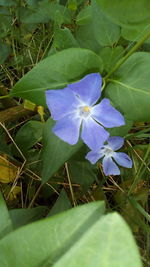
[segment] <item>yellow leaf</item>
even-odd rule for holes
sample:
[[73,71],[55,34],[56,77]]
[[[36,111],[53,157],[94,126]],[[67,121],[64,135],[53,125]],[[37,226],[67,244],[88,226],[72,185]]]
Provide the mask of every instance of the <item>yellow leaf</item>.
[[44,113],[45,115],[44,110],[45,109],[41,106],[38,106],[37,109],[38,113],[40,116],[42,122],[45,122],[44,117]]
[[1,157],[3,156],[0,156],[0,182],[3,183],[9,183],[15,180],[18,170],[18,168],[10,162],[9,162],[5,156]]
[[21,191],[21,187],[19,186],[15,186],[11,192],[9,196],[9,200],[12,201],[17,198],[17,196]]
[[33,111],[35,110],[36,104],[28,100],[25,100],[23,104],[25,109]]

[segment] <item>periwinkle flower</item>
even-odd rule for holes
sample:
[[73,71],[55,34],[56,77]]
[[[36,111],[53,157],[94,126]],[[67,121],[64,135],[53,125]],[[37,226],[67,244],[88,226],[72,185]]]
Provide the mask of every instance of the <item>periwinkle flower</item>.
[[72,145],[76,144],[79,138],[80,131],[81,129],[81,137],[84,142],[89,148],[94,149],[101,147],[108,138],[109,134],[104,128],[104,127],[108,128],[117,127],[125,124],[124,118],[110,103],[109,99],[104,98],[99,104],[96,104],[101,95],[101,91],[102,79],[99,73],[93,73],[86,76],[78,82],[70,84],[64,89],[52,90],[46,90],[46,99],[47,105],[51,113],[52,118],[57,121],[52,131],[61,139],[66,142]]
[[117,164],[124,167],[129,168],[133,167],[132,166],[132,161],[129,156],[125,153],[121,152],[115,152],[123,146],[124,142],[124,139],[121,137],[116,136],[114,137],[110,137],[107,142],[107,144],[105,144],[98,150],[94,151],[94,150],[89,152],[86,156],[86,160],[87,159],[93,164],[95,164],[99,159],[103,158],[102,163],[104,173],[106,176],[109,175],[119,175],[120,173],[120,171],[117,165]]

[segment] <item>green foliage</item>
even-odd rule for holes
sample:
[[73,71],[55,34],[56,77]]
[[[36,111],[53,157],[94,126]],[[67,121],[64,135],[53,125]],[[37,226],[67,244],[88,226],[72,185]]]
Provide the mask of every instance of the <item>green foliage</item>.
[[99,56],[98,56],[91,51],[79,48],[72,48],[65,50],[48,57],[42,61],[23,77],[14,87],[11,92],[12,96],[16,95],[29,100],[39,105],[45,105],[45,89],[51,89],[62,88],[70,82],[72,82],[80,78],[82,75],[91,71],[95,72],[98,71],[102,71],[102,62]]
[[61,190],[63,191],[61,191],[59,196],[54,205],[50,211],[47,216],[48,217],[52,216],[66,210],[70,209],[72,206],[70,200],[67,195],[64,189]]
[[93,29],[95,36],[96,39],[101,46],[110,46],[114,43],[118,41],[120,37],[120,27],[108,19],[102,12],[98,5],[93,1],[92,2],[92,19]]
[[99,54],[103,61],[104,70],[107,72],[111,71],[113,67],[119,60],[119,59],[123,57],[124,53],[124,48],[121,46],[117,46],[115,47],[105,47],[100,50]]
[[0,238],[1,238],[7,234],[11,231],[12,231],[13,227],[12,228],[12,223],[10,218],[9,213],[4,200],[2,195],[0,192],[0,211],[1,215],[0,226]]
[[112,100],[116,107],[118,107],[125,115],[129,120],[138,121],[149,121],[150,119],[149,106],[150,100],[149,79],[150,75],[149,66],[150,57],[149,53],[143,52],[137,52],[130,57],[115,73],[114,79],[110,79],[110,84],[107,86],[106,91],[107,96]]
[[46,213],[48,209],[47,208],[47,207],[42,206],[38,206],[38,207],[30,209],[15,209],[9,210],[9,215],[11,219],[14,230],[15,229],[22,226],[35,221],[42,218]]
[[57,29],[54,35],[53,48],[54,48],[59,51],[60,50],[62,50],[68,48],[75,47],[79,47],[79,44],[78,43],[71,32],[68,28],[63,28],[65,29]]
[[8,45],[1,43],[0,44],[0,64],[3,64],[5,60],[6,60],[9,55],[10,51],[10,47]]
[[52,127],[54,126],[54,122],[50,117],[45,124],[43,140],[44,142],[44,147],[42,153],[42,160],[43,164],[42,173],[42,181],[45,182],[50,179],[53,174],[77,151],[79,150],[82,144],[81,142],[75,145],[71,146],[68,144],[62,141],[62,140],[52,133]]
[[137,27],[137,25],[142,24],[147,25],[150,21],[150,15],[149,11],[150,7],[150,3],[149,0],[137,0],[135,4],[135,1],[133,0],[130,1],[126,0],[121,0],[123,1],[117,0],[113,0],[113,6],[111,0],[96,0],[97,2],[100,6],[103,12],[112,19],[112,20],[120,25],[128,26],[129,27]]
[[106,215],[104,215],[104,202],[96,202],[87,205],[83,205],[79,207],[49,218],[25,226],[9,234],[0,241],[0,250],[1,262],[4,266],[21,266],[49,266],[53,264],[53,266],[65,266],[69,262],[70,266],[79,266],[79,258],[81,266],[103,266],[133,266],[134,263],[137,267],[142,266],[140,260],[138,251],[129,229],[126,224],[117,213]]
[[[125,267],[141,266],[140,257],[131,233],[123,219],[116,213],[107,214],[113,210],[119,212],[129,225],[137,240],[144,266],[149,266],[149,221],[148,206],[150,161],[149,157],[150,151],[149,141],[150,135],[150,85],[150,0],[90,0],[0,0],[0,62],[1,66],[0,75],[0,158],[1,190],[7,203],[0,195],[0,266],[36,266],[49,266],[74,267],[78,266]],[[131,169],[121,168],[121,175],[106,177],[102,171],[101,160],[93,166],[84,158],[89,149],[80,141],[72,147],[53,134],[52,129],[55,122],[50,118],[50,114],[46,107],[45,90],[62,89],[70,83],[75,82],[92,72],[99,72],[103,79],[102,98],[109,97],[112,105],[120,111],[125,117],[126,125],[119,127],[107,129],[111,136],[122,136],[126,138],[124,147],[119,151],[128,153],[134,162]],[[33,101],[34,110],[28,105],[22,105],[23,99]],[[96,200],[105,200],[107,215],[104,215],[104,204]],[[5,182],[2,174],[7,164]],[[85,204],[80,207],[72,209],[72,205]],[[13,165],[16,171],[10,180]],[[94,202],[86,206],[87,202]]]
[[42,122],[36,121],[29,121],[20,128],[15,137],[15,141],[19,148],[22,152],[24,154],[26,154],[30,148],[32,148],[37,142],[41,140],[42,136],[43,128],[44,124]]

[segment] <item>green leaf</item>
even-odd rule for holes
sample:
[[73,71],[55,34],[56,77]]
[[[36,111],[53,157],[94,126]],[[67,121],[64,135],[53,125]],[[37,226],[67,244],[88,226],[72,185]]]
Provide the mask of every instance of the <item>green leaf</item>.
[[55,22],[66,23],[70,23],[71,19],[70,14],[68,9],[56,3],[51,3],[50,1],[46,0],[42,1],[38,1],[37,5],[27,8],[28,7],[21,8],[20,18],[22,23],[28,23],[26,24],[35,23],[47,23],[51,20],[54,20]]
[[51,89],[62,88],[66,86],[69,82],[73,82],[82,77],[86,74],[90,72],[95,72],[102,71],[102,62],[99,56],[89,50],[78,48],[69,48],[71,49],[66,49],[53,55],[48,57],[42,61],[29,72],[21,79],[16,83],[11,92],[11,96],[15,95],[29,100],[39,105],[45,105],[45,89]]
[[38,206],[38,207],[30,209],[15,209],[9,210],[9,214],[12,221],[13,227],[16,228],[20,227],[24,225],[35,221],[42,218],[45,214],[48,209],[47,207],[42,206]]
[[[119,266],[124,267],[128,266],[129,267],[135,266],[137,267],[141,267],[142,265],[137,247],[130,231],[127,225],[123,220],[117,213],[113,213],[102,217],[101,219],[96,222],[78,242],[78,244],[76,244],[65,254],[52,266],[56,267],[67,266],[69,261],[70,266],[75,267],[79,266],[78,264],[83,267],[93,267],[91,266],[100,267],[98,266],[107,267],[114,267]],[[44,267],[49,266],[48,264]]]
[[115,47],[105,47],[101,49],[99,54],[102,60],[103,60],[104,70],[108,72],[112,70],[112,69],[120,58],[123,57],[124,53],[124,48],[121,46],[117,46]]
[[42,169],[42,181],[45,182],[50,179],[51,176],[77,151],[79,150],[83,142],[79,142],[75,145],[70,145],[64,142],[59,138],[55,135],[54,135],[52,131],[52,127],[54,126],[54,122],[50,117],[45,124],[43,139],[43,143],[42,160],[43,164]]
[[8,210],[2,195],[0,192],[0,212],[1,216],[0,221],[0,238],[4,237],[7,234],[12,231],[13,227],[12,226],[12,222],[10,218]]
[[120,36],[120,27],[109,20],[101,10],[99,6],[100,5],[97,5],[95,1],[92,1],[92,20],[94,35],[95,33],[95,38],[101,46],[105,46],[109,45],[110,46],[112,45],[119,40]]
[[17,133],[15,139],[15,141],[18,146],[24,155],[25,154],[26,154],[29,148],[33,147],[37,142],[41,140],[42,136],[43,128],[44,124],[41,122],[37,121],[33,121],[31,120],[22,126]]
[[[14,267],[17,266],[24,267],[29,266],[31,267],[44,266],[45,261],[50,260],[51,264],[47,265],[49,266],[61,258],[69,250],[74,246],[78,247],[78,242],[87,235],[87,232],[92,228],[102,215],[104,212],[104,202],[94,202],[89,204],[81,206],[51,217],[22,227],[18,229],[11,234],[8,235],[0,241],[0,254],[1,264],[3,267],[10,266]],[[101,237],[98,241],[103,243]],[[91,248],[89,242],[89,250]],[[60,266],[66,266],[65,264]]]
[[90,23],[90,22],[92,18],[92,11],[91,6],[86,6],[85,8],[81,10],[76,19],[76,24],[79,25],[84,25]]
[[110,79],[110,84],[106,88],[106,96],[111,99],[116,108],[120,109],[125,115],[127,119],[135,121],[150,121],[150,86],[149,88],[150,80],[150,54],[145,52],[137,52],[132,55],[115,73],[113,79]]
[[[149,32],[150,32],[150,24],[146,26],[139,26],[138,24],[137,28],[128,28],[122,27],[121,34],[123,38],[130,41],[137,42],[145,35]],[[150,38],[149,38],[143,43],[150,43]]]
[[94,34],[93,27],[92,23],[87,23],[89,24],[82,25],[77,28],[76,34],[76,38],[78,42],[80,45],[80,47],[92,50],[92,51],[97,52],[100,50],[100,46]]
[[96,178],[96,173],[97,169],[95,165],[91,165],[90,162],[83,160],[85,161],[70,160],[68,164],[70,176],[71,178],[71,182],[80,184],[81,186],[82,192],[86,192],[97,177]]
[[16,1],[14,0],[0,0],[0,6],[12,6],[16,5]]
[[[0,38],[3,38],[10,34],[10,31],[12,27],[12,15],[9,10],[10,9],[6,8],[1,7],[0,10]],[[1,48],[1,49],[5,49],[2,46],[5,46],[3,45],[7,46],[7,50],[9,46],[8,45],[1,42]],[[1,57],[3,58],[3,53],[1,53]],[[5,48],[6,51],[6,46]]]
[[67,194],[63,188],[59,196],[54,205],[48,214],[47,217],[49,217],[53,215],[57,214],[63,211],[70,209],[72,206],[69,198],[68,198]]
[[54,36],[53,47],[59,50],[61,50],[73,47],[79,47],[79,44],[78,43],[71,32],[68,28],[63,28],[65,29],[59,29],[55,32]]
[[116,213],[114,213],[103,216],[104,210],[103,202],[95,202],[78,207],[53,217],[42,220],[20,228],[3,238],[0,242],[0,252],[1,262],[3,267],[10,266],[14,267],[17,266],[24,267],[28,266],[32,267],[41,266],[47,267],[49,266],[62,267],[67,266],[76,267],[80,266],[85,267],[99,266],[108,267],[114,267],[118,266],[125,267],[127,266],[132,267],[142,267],[138,250],[129,228],[122,218]]
[[123,1],[117,0],[113,0],[113,5],[111,0],[97,0],[97,2],[100,6],[102,11],[103,12],[113,20],[114,22],[120,24],[118,25],[123,25],[127,27],[136,27],[141,24],[144,25],[148,25],[150,22],[150,11],[149,13],[150,7],[150,1],[148,0],[137,0],[135,4],[135,0],[121,0]]
[[133,123],[133,121],[127,120],[125,117],[125,125],[123,126],[111,128],[107,129],[108,133],[109,132],[111,136],[120,136],[125,137],[128,133],[132,127]]

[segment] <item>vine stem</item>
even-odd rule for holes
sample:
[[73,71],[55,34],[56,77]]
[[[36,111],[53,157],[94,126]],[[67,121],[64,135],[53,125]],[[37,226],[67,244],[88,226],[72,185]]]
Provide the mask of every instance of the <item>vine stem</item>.
[[8,95],[10,94],[6,95],[0,96],[0,99],[8,98],[12,96]]
[[105,82],[120,66],[129,58],[130,54],[131,55],[143,44],[145,40],[147,40],[150,36],[150,32],[149,32],[143,36],[132,48],[125,56],[118,61],[114,67],[104,78]]

